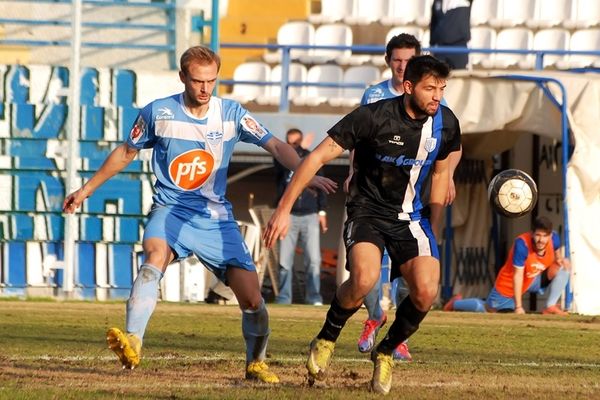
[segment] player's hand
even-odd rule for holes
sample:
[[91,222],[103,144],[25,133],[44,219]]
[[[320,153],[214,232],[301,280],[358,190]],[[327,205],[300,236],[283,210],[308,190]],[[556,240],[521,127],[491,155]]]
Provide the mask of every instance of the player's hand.
[[516,307],[514,311],[515,314],[526,314],[525,310],[524,309],[521,305],[520,307]]
[[276,241],[283,239],[286,235],[290,225],[290,216],[289,212],[283,212],[278,209],[275,212],[271,217],[267,224],[262,236],[265,246],[270,249],[274,246]]
[[456,197],[456,191],[455,184],[453,179],[450,179],[449,182],[448,191],[445,199],[444,206],[448,206],[448,205],[452,204]]
[[330,179],[323,176],[319,176],[317,175],[312,178],[308,185],[309,188],[318,189],[323,191],[324,193],[329,194],[335,193],[337,189],[338,185],[336,182]]
[[74,213],[76,210],[83,202],[88,196],[83,192],[82,187],[76,191],[72,193],[65,197],[62,208],[63,212],[68,213]]
[[327,232],[328,231],[327,220],[327,216],[325,215],[319,215],[319,223],[323,234]]

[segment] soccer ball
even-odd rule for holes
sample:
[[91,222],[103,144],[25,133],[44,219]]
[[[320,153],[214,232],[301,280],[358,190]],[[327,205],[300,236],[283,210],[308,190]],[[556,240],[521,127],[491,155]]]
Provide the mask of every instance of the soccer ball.
[[531,211],[537,202],[538,193],[536,184],[532,178],[523,171],[516,169],[508,169],[497,174],[491,181],[488,187],[488,198],[491,206],[497,213],[510,218],[515,218],[520,217]]

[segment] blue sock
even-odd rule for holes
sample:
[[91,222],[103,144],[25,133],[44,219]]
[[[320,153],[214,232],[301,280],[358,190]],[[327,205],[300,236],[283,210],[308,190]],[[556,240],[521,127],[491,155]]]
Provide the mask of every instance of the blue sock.
[[380,283],[378,282],[367,295],[364,300],[364,304],[368,312],[368,319],[376,320],[378,321],[382,319],[384,313],[381,307],[379,299],[380,291]]
[[549,292],[548,297],[546,303],[546,308],[551,306],[557,304],[558,301],[562,293],[565,288],[570,275],[568,271],[561,267],[559,270],[551,281],[549,287]]
[[158,268],[149,264],[143,264],[140,269],[132,288],[130,296],[127,303],[126,332],[137,335],[142,341],[145,330],[151,315],[155,308],[158,296],[158,286],[163,274]]
[[466,299],[456,300],[453,305],[453,311],[460,311],[479,312],[483,313],[486,312],[485,305],[484,301],[480,299],[476,298],[468,298]]
[[246,309],[242,311],[242,330],[246,345],[246,365],[252,361],[263,361],[266,357],[266,351],[269,333],[270,334],[268,313],[263,299],[257,310]]

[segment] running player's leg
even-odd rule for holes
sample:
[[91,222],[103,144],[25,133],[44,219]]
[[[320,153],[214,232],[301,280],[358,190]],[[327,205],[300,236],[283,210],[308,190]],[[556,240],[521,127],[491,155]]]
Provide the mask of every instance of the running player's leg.
[[268,370],[268,367],[265,362],[268,338],[270,333],[268,312],[261,294],[256,271],[247,270],[242,268],[234,267],[228,267],[226,275],[228,283],[235,295],[242,311],[242,330],[246,345],[246,379],[256,379],[268,383],[277,383],[280,381],[275,374]]
[[382,252],[381,248],[373,243],[365,242],[360,242],[353,245],[348,252],[348,257],[350,268],[350,277],[339,287],[328,311],[322,329],[311,343],[307,367],[309,374],[309,379],[323,379],[325,371],[331,360],[336,341],[348,319],[361,307],[364,298],[372,288],[379,277],[379,268]]
[[165,240],[154,237],[144,239],[143,244],[145,259],[133,284],[127,304],[126,313],[126,334],[116,328],[111,328],[107,333],[107,341],[109,346],[119,358],[124,368],[134,368],[139,364],[141,355],[141,348],[146,327],[157,303],[159,283],[167,266],[174,258],[174,254]]

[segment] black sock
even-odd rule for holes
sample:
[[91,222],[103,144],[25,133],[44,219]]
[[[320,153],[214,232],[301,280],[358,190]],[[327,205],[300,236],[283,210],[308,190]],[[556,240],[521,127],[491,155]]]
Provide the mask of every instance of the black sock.
[[317,336],[317,338],[335,342],[339,336],[343,328],[347,321],[354,313],[360,309],[360,307],[352,309],[345,309],[341,307],[336,297],[335,296],[327,313],[325,322],[321,330]]
[[377,351],[386,354],[391,355],[394,349],[401,343],[410,337],[415,332],[418,330],[420,322],[424,319],[427,314],[427,312],[420,311],[416,308],[409,295],[397,308],[394,321],[390,327],[386,336],[377,347]]

